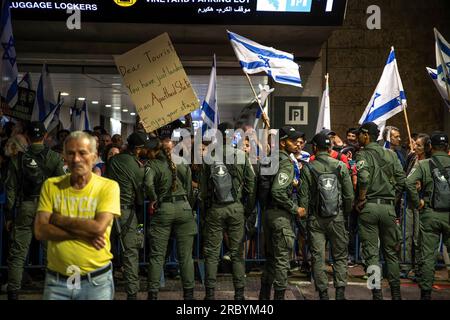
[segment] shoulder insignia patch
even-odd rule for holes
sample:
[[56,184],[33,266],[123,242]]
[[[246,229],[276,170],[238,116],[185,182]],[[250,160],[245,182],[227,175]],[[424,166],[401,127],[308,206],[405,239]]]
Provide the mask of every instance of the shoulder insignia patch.
[[287,174],[283,172],[279,174],[278,178],[278,182],[280,186],[284,186],[288,182],[289,178]]
[[361,170],[365,165],[365,160],[361,160],[357,162],[356,167],[357,170]]

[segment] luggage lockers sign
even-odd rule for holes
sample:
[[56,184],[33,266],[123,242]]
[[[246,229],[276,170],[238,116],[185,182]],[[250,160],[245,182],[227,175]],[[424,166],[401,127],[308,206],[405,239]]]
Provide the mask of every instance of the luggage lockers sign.
[[115,56],[115,63],[126,87],[127,91],[135,105],[145,129],[148,132],[155,130],[199,108],[199,102],[178,56],[167,33],[165,33],[120,56]]
[[81,22],[131,22],[173,24],[207,24],[240,25],[292,25],[315,26],[337,26],[342,25],[344,19],[347,0],[78,0],[74,1],[56,0],[52,1],[11,1],[11,10],[13,19],[22,20],[67,20],[68,16],[66,10],[81,10]]

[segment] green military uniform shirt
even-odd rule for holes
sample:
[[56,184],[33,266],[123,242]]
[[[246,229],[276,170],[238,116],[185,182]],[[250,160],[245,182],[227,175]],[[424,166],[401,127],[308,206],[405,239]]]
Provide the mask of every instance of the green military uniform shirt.
[[[411,171],[407,178],[406,183],[406,187],[411,198],[411,202],[416,209],[419,205],[420,200],[419,195],[416,188],[416,181],[420,181],[422,183],[421,190],[423,194],[426,207],[431,207],[431,200],[433,189],[433,178],[431,174],[430,167],[430,163],[431,159],[425,159],[417,163]],[[440,163],[444,168],[450,166],[450,156],[444,152],[440,151],[433,154],[433,155]]]
[[[5,186],[7,199],[6,204],[7,212],[10,213],[12,209],[18,200],[21,200],[17,197],[23,196],[21,193],[20,186],[21,164],[17,163],[19,163],[20,153],[19,156],[12,158],[9,164],[6,180]],[[60,176],[65,174],[63,168],[64,164],[63,160],[59,154],[51,150],[49,150],[46,156],[45,163],[45,172],[48,173],[48,177]],[[44,150],[45,146],[42,144],[31,144],[29,148],[33,154],[38,154]]]
[[[367,190],[366,197],[368,199],[379,199],[394,200],[397,192],[402,192],[405,185],[405,174],[397,156],[393,151],[386,149],[374,142],[371,142],[356,154],[356,159],[358,186],[359,190]],[[388,177],[383,176],[381,172],[382,167],[387,176]],[[377,157],[374,153],[375,153],[379,156]]]
[[279,169],[275,177],[273,182],[271,191],[272,199],[271,198],[272,204],[287,211],[293,215],[297,215],[298,208],[299,208],[298,204],[292,199],[293,189],[294,188],[293,184],[295,177],[294,169],[294,165],[287,152],[283,150],[280,150],[279,155]]
[[[234,168],[232,176],[232,187],[237,189],[237,199],[243,200],[246,199],[245,204],[245,210],[246,214],[250,214],[254,211],[256,195],[255,181],[256,179],[253,167],[249,160],[248,156],[241,150],[235,148],[236,155],[234,159],[244,159],[243,163],[233,164]],[[205,163],[202,168],[200,188],[201,196],[202,199],[207,201],[211,205],[214,200],[210,192],[213,188],[210,178],[211,176],[211,166]]]
[[[349,213],[352,209],[352,205],[354,197],[353,187],[348,170],[344,163],[333,158],[326,152],[319,152],[316,156],[316,160],[309,164],[319,173],[327,173],[334,172],[337,167],[339,167],[341,188],[342,192],[341,193],[343,204],[343,213]],[[300,196],[299,203],[301,208],[305,208],[308,215],[317,214],[315,206],[310,206],[310,203],[317,203],[317,189],[313,180],[312,174],[308,166],[304,165],[301,173]],[[318,160],[319,159],[325,161],[326,165]]]
[[120,199],[121,205],[131,206],[132,205],[142,205],[144,200],[142,187],[144,180],[144,167],[136,156],[129,153],[124,153],[113,156],[110,160],[107,167],[106,174],[107,177],[118,182],[120,189]]
[[177,165],[177,187],[175,191],[171,191],[172,181],[172,172],[168,162],[167,156],[162,151],[156,159],[150,160],[147,164],[145,172],[145,184],[150,202],[151,201],[157,201],[161,202],[161,199],[167,198],[173,196],[186,196],[189,203],[193,206],[192,177],[190,168],[188,165],[181,163]]

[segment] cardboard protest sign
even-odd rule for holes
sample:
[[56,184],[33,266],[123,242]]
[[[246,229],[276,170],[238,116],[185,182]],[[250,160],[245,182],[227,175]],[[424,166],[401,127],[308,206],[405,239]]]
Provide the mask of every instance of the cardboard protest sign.
[[167,33],[165,33],[120,56],[115,57],[115,63],[123,79],[125,85],[147,132],[155,130],[199,108],[199,102],[190,82]]

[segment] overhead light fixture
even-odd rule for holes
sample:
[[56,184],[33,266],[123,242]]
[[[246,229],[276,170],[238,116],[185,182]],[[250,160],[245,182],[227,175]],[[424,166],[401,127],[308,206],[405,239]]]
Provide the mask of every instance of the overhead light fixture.
[[131,116],[135,116],[137,114],[133,112],[130,113]]
[[84,101],[87,99],[84,97],[78,97],[78,100],[80,101]]
[[100,102],[96,101],[92,101],[92,104],[98,104]]
[[69,96],[69,93],[65,92],[61,92],[60,95],[63,96]]
[[121,83],[113,83],[110,85],[115,86],[121,86]]
[[120,107],[113,107],[113,109],[118,110],[120,110]]
[[107,108],[111,108],[111,104],[106,104],[105,107]]
[[128,112],[128,109],[124,109],[121,111],[125,112]]

